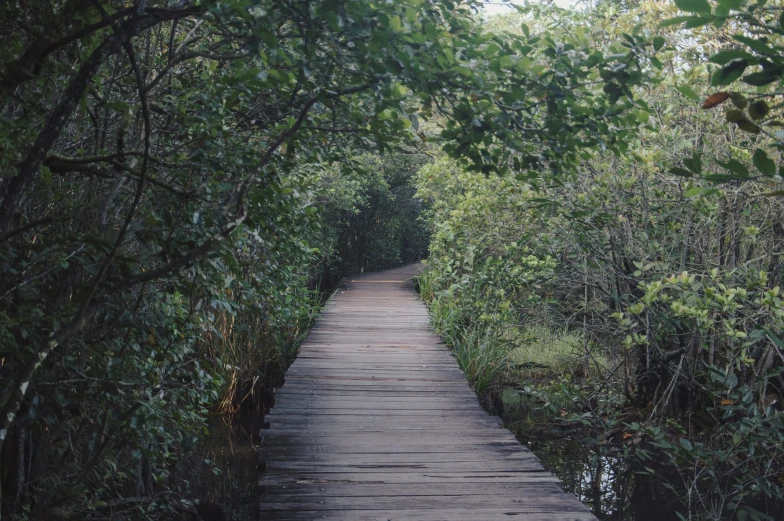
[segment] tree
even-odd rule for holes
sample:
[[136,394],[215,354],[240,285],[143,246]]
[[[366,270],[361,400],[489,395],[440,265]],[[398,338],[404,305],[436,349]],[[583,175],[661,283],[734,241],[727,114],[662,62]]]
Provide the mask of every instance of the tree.
[[[641,55],[651,45],[640,29],[626,35],[623,42],[602,52],[580,34],[531,34],[527,27],[499,36],[476,25],[477,2],[320,0],[167,1],[71,0],[60,3],[4,2],[1,13],[0,100],[5,124],[0,132],[0,320],[3,326],[0,434],[4,515],[30,508],[33,516],[82,516],[117,506],[149,511],[178,504],[170,493],[178,460],[185,459],[198,426],[221,388],[224,360],[202,347],[221,315],[246,312],[284,331],[299,331],[309,308],[305,287],[314,253],[306,239],[313,236],[319,210],[303,203],[310,180],[293,173],[346,162],[374,147],[380,154],[412,141],[439,140],[447,152],[484,174],[513,170],[522,177],[575,170],[585,150],[624,151],[626,129],[638,123],[630,87],[643,79]],[[432,117],[444,126],[436,135],[426,136],[421,121]],[[46,455],[68,454],[55,469]],[[76,444],[66,442],[70,433],[78,433]]]

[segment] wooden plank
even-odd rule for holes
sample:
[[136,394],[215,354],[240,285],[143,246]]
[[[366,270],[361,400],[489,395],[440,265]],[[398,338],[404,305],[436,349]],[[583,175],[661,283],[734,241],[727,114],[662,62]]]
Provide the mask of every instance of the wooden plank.
[[[508,521],[512,520],[517,521],[596,521],[596,518],[584,510],[580,512],[529,512],[523,507],[512,509],[496,509],[488,507],[470,510],[463,509],[411,510],[400,509],[394,510],[346,510],[340,511],[316,509],[307,511],[303,510],[268,510],[261,506],[260,511],[260,519],[264,521],[270,520],[281,521],[312,521],[317,519],[331,521],[339,520],[344,521]],[[487,500],[492,503],[492,496]]]
[[[537,460],[520,461],[508,460],[458,461],[442,461],[430,462],[424,457],[418,462],[379,462],[369,461],[362,463],[325,463],[318,461],[281,461],[275,460],[266,464],[266,472],[278,471],[283,472],[289,471],[314,475],[350,474],[377,474],[381,472],[395,472],[415,474],[421,473],[450,474],[462,474],[479,472],[511,474],[533,472],[538,473],[545,472]],[[551,478],[548,472],[547,479]]]
[[[547,495],[523,498],[514,496],[494,495],[489,497],[477,495],[427,496],[383,496],[374,498],[360,497],[339,497],[321,496],[318,508],[323,511],[340,510],[384,510],[405,508],[407,510],[454,510],[473,511],[486,509],[490,507],[507,511],[523,510],[527,513],[572,512],[584,510],[580,504],[564,503],[561,491],[557,496]],[[311,499],[300,497],[273,497],[265,495],[262,509],[268,510],[309,510],[313,508]]]
[[[537,458],[531,454],[523,453],[519,451],[511,452],[506,451],[496,452],[479,451],[475,452],[391,452],[372,453],[368,452],[343,454],[327,453],[322,454],[304,450],[293,451],[287,455],[278,450],[263,449],[258,452],[266,460],[272,458],[274,462],[310,462],[320,465],[338,466],[353,465],[384,464],[406,464],[426,462],[433,463],[441,462],[446,463],[489,462],[505,464],[512,463],[516,465],[520,462],[534,462],[538,464]],[[542,470],[541,466],[537,466],[536,469]]]
[[374,410],[379,408],[383,410],[392,409],[427,409],[441,407],[447,409],[472,410],[485,411],[477,404],[461,396],[454,397],[447,393],[397,396],[378,393],[371,395],[365,394],[362,401],[354,404],[350,409],[345,407],[346,400],[356,396],[350,393],[330,394],[276,393],[276,405],[283,409],[340,409],[346,411],[357,411]]
[[291,521],[322,519],[353,521],[485,521],[514,518],[523,521],[596,521],[575,497],[561,492],[556,478],[494,418],[482,409],[450,352],[431,329],[426,309],[416,296],[410,278],[418,268],[410,267],[354,277],[344,282],[313,327],[286,376],[284,386],[275,392],[276,404],[266,419],[270,428],[263,430],[258,462],[265,470],[259,483],[261,492],[260,520]]
[[452,455],[470,453],[483,455],[490,454],[529,454],[520,452],[520,445],[515,440],[495,441],[473,440],[462,443],[451,441],[446,443],[432,442],[421,442],[414,444],[398,444],[393,440],[382,446],[375,442],[366,441],[355,443],[334,443],[334,438],[321,438],[317,440],[308,440],[307,445],[300,440],[289,441],[280,439],[277,443],[266,440],[260,451],[265,461],[279,458],[284,461],[288,454],[297,454],[299,458],[304,454],[326,454],[338,456],[345,454],[448,454]]
[[397,471],[393,469],[373,472],[318,472],[277,470],[265,472],[260,484],[290,485],[312,483],[369,483],[394,485],[401,484],[412,484],[429,485],[441,483],[458,483],[468,485],[476,483],[493,484],[559,482],[557,478],[548,472],[541,471],[533,472],[469,471],[440,472],[436,471]]
[[[293,438],[288,434],[278,437],[263,436],[262,449],[277,450],[294,450],[298,447],[306,446],[314,452],[332,450],[336,453],[349,453],[354,449],[358,453],[365,452],[369,453],[386,452],[400,453],[409,452],[459,452],[464,450],[489,451],[496,447],[509,448],[519,451],[519,443],[513,437],[503,436],[494,436],[488,437],[478,436],[462,438],[459,442],[450,437],[433,437],[433,439],[421,439],[414,442],[401,442],[399,436],[385,438],[382,434],[373,433],[361,440],[357,440],[357,436],[349,434],[340,435],[326,433],[320,436],[313,435],[306,438],[297,437]],[[385,441],[385,445],[379,445]]]
[[[449,483],[440,483],[425,487],[415,484],[400,484],[394,487],[390,487],[383,484],[350,484],[340,483],[288,485],[277,485],[267,484],[264,497],[278,501],[297,501],[301,499],[318,499],[328,497],[366,497],[370,498],[393,497],[421,497],[478,496],[506,497],[525,498],[529,496],[533,498],[547,497],[562,498],[563,491],[556,483],[544,482],[536,483],[527,482],[498,485],[493,483],[487,484],[475,484],[469,487],[461,484]],[[576,497],[567,496],[566,501],[572,500],[572,504],[580,504]]]
[[409,423],[419,425],[430,423],[437,423],[441,424],[445,421],[453,421],[459,424],[464,424],[466,420],[471,420],[475,424],[498,425],[498,419],[489,416],[481,410],[459,409],[442,410],[434,409],[422,411],[418,414],[412,414],[413,411],[402,409],[377,409],[352,411],[348,410],[333,409],[328,411],[309,408],[304,410],[300,409],[273,411],[266,417],[271,421],[297,423],[310,422],[325,422],[324,416],[328,416],[331,423],[340,423],[347,422],[355,424],[360,422],[366,424],[386,423],[403,424]]
[[411,409],[399,408],[393,409],[389,408],[379,409],[376,403],[374,408],[368,409],[347,410],[334,408],[328,409],[319,406],[302,408],[291,408],[284,411],[272,411],[267,417],[271,422],[273,418],[300,420],[304,416],[313,421],[326,421],[328,416],[329,421],[349,421],[353,423],[367,419],[372,419],[382,414],[384,418],[394,421],[400,421],[417,418],[421,421],[433,418],[458,418],[462,420],[483,420],[489,417],[483,411],[468,409],[435,407]]

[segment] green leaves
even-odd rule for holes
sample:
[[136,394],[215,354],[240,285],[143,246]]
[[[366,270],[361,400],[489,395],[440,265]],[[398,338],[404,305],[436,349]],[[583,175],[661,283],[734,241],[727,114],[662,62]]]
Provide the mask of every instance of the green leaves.
[[719,193],[718,189],[710,187],[692,187],[684,192],[684,196],[688,198],[701,196],[701,197],[713,195]]
[[757,121],[762,120],[769,113],[769,108],[766,102],[762,100],[758,100],[750,104],[748,108],[748,112],[752,120]]
[[738,109],[731,109],[726,112],[725,116],[727,121],[736,125],[742,130],[752,133],[758,133],[762,130],[758,126],[751,121]]
[[782,76],[782,71],[778,68],[770,68],[765,70],[747,75],[741,81],[753,86],[764,86],[774,82],[780,80]]
[[691,100],[696,102],[700,102],[700,97],[690,86],[686,85],[675,86],[676,88],[682,95]]
[[718,0],[718,5],[722,8],[728,11],[733,10],[738,10],[742,8],[745,4],[747,0]]
[[736,159],[732,158],[725,162],[717,160],[716,159],[716,163],[726,169],[731,171],[740,178],[749,178],[749,173],[748,168],[742,163]]
[[753,155],[753,164],[764,176],[771,176],[776,174],[777,170],[775,162],[769,158],[766,152],[762,149],[757,148]]
[[[712,86],[722,86],[731,84],[739,79],[746,85],[756,88],[756,93],[752,93],[746,88],[729,94],[735,108],[726,111],[726,120],[744,132],[751,134],[761,134],[766,127],[781,126],[780,120],[770,111],[782,108],[779,104],[768,105],[768,101],[779,96],[784,69],[784,49],[779,43],[784,33],[779,17],[760,9],[767,2],[761,1],[752,5],[740,0],[720,0],[715,15],[728,19],[735,19],[738,25],[732,28],[736,33],[731,35],[734,42],[731,48],[724,48],[710,57],[709,61],[723,67],[712,74],[711,81]],[[770,163],[757,156],[758,168],[764,165],[764,170],[770,170]],[[749,19],[760,16],[760,22],[751,23]],[[775,132],[776,139],[780,139],[781,133]],[[751,65],[756,69],[746,73]],[[740,10],[740,15],[731,13]]]
[[[751,176],[748,167],[733,157],[725,161],[716,160],[716,164],[731,172],[731,174],[710,174],[703,177],[707,180],[718,183],[725,183],[730,181],[743,180],[748,180]],[[754,151],[752,159],[755,168],[764,176],[770,177],[776,175],[778,172],[775,161],[770,158],[765,150],[759,148]]]
[[687,158],[683,161],[686,168],[674,167],[669,170],[671,174],[681,177],[691,177],[695,175],[700,175],[702,172],[702,162],[699,154],[695,151],[690,158]]
[[745,109],[748,104],[748,102],[745,97],[741,94],[737,92],[730,93],[730,97],[734,106],[740,110]]
[[623,89],[621,86],[614,83],[606,83],[603,87],[604,93],[608,95],[610,103],[614,103],[618,101],[623,93]]
[[711,84],[713,86],[723,86],[731,84],[741,76],[749,64],[748,60],[744,59],[734,59],[717,72],[716,71],[712,77]]
[[692,16],[679,16],[666,20],[660,24],[660,27],[665,28],[675,25],[682,24],[686,28],[697,28],[712,22],[712,17]]
[[701,174],[702,170],[702,163],[699,154],[695,151],[690,159],[684,159],[684,163],[688,169],[692,172],[697,175]]
[[402,21],[400,17],[396,15],[391,16],[393,17],[389,17],[389,25],[392,30],[396,32],[402,32],[403,30],[403,25]]
[[681,177],[692,177],[693,173],[689,170],[683,168],[677,167],[673,167],[668,171],[672,174]]
[[721,51],[713,55],[709,59],[710,62],[720,65],[723,65],[730,61],[738,59],[742,59],[748,62],[754,59],[753,55],[741,49],[730,49]]
[[516,55],[504,55],[499,58],[498,62],[501,68],[510,69],[514,69],[520,61],[520,57]]
[[733,39],[748,46],[752,50],[764,56],[776,56],[777,54],[776,50],[769,45],[766,38],[751,38],[742,34],[733,34]]
[[702,14],[711,15],[711,7],[709,3],[705,0],[675,0],[675,5],[683,11],[695,13]]

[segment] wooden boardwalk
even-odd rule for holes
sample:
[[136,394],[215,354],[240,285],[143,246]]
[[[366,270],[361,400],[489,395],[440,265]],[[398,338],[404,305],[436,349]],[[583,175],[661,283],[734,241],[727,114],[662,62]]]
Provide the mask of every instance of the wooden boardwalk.
[[260,521],[306,521],[320,519],[355,521],[481,521],[518,519],[528,521],[582,521],[595,520],[575,497],[560,490],[555,476],[544,470],[537,458],[517,441],[496,417],[489,416],[481,407],[446,346],[430,328],[426,309],[415,292],[410,278],[420,269],[415,265],[347,279],[321,315],[288,372],[283,387],[278,390],[258,459],[262,467]]

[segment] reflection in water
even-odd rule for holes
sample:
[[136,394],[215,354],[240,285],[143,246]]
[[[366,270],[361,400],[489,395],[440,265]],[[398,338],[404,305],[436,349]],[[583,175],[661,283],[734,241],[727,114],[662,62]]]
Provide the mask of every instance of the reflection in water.
[[580,498],[587,508],[602,521],[651,521],[665,519],[676,519],[674,502],[671,493],[655,477],[640,473],[641,468],[634,458],[621,452],[610,455],[604,453],[604,447],[599,446],[599,452],[574,439],[558,439],[545,441],[535,440],[528,443],[529,448],[539,457],[545,467],[562,480],[562,488]]
[[248,521],[257,519],[257,506],[258,496],[257,483],[259,475],[256,467],[258,443],[254,439],[262,425],[263,415],[255,412],[244,411],[230,418],[216,415],[209,420],[210,435],[202,444],[200,451],[201,457],[210,463],[201,465],[198,474],[193,476],[195,488],[200,489],[200,501],[217,504],[222,508],[226,521]]

